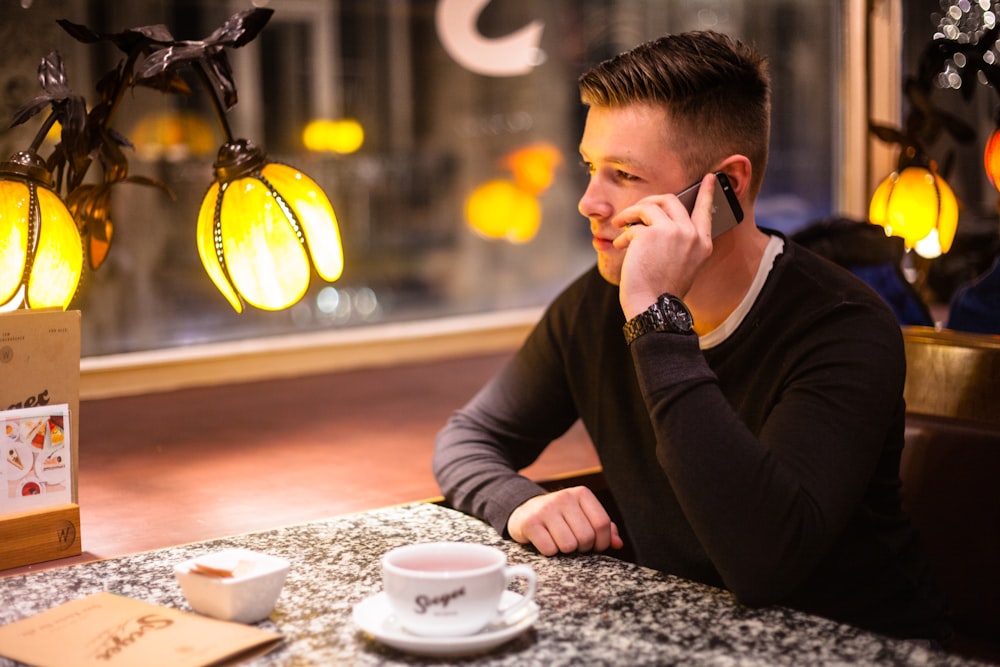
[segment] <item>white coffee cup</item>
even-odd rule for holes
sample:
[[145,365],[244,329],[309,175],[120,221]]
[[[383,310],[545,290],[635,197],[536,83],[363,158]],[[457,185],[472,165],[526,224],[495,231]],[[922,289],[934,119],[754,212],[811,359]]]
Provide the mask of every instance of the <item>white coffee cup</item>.
[[[418,635],[439,637],[473,635],[490,624],[509,622],[517,617],[532,601],[536,587],[536,574],[528,565],[507,566],[506,554],[499,549],[481,544],[458,542],[434,542],[413,544],[393,549],[382,557],[382,569],[384,590],[396,619],[405,630]],[[513,580],[520,578],[526,582],[526,590],[517,602],[501,609],[501,598]]]

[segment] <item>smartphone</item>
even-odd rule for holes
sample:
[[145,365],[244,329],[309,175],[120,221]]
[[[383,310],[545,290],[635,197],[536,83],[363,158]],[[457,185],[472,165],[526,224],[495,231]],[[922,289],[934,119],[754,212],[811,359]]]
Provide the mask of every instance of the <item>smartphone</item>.
[[[743,220],[744,214],[731,183],[726,175],[722,171],[714,174],[716,180],[712,214],[712,237],[715,238],[736,225]],[[698,181],[677,194],[678,197],[690,213],[693,209],[701,181]]]

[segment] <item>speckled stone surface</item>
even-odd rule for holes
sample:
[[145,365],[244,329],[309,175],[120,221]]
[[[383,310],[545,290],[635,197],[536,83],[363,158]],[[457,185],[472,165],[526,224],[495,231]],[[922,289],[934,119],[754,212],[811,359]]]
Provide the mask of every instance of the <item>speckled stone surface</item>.
[[[285,644],[247,663],[258,666],[460,664],[554,667],[562,665],[613,666],[670,665],[975,665],[954,655],[931,651],[916,643],[888,639],[848,626],[782,608],[749,609],[736,604],[728,593],[599,555],[561,556],[548,560],[519,545],[501,540],[489,526],[464,515],[432,504],[413,504],[93,563],[0,579],[0,626],[76,598],[105,590],[148,602],[190,610],[171,572],[174,564],[213,550],[237,546],[285,557],[292,563],[285,587],[269,620],[257,625],[284,634]],[[531,629],[501,646],[481,654],[443,659],[408,655],[386,647],[357,628],[350,617],[354,605],[381,590],[379,558],[388,549],[408,543],[433,540],[472,541],[496,545],[508,553],[510,562],[530,564],[538,574],[539,619]],[[3,667],[18,664],[1,658]]]

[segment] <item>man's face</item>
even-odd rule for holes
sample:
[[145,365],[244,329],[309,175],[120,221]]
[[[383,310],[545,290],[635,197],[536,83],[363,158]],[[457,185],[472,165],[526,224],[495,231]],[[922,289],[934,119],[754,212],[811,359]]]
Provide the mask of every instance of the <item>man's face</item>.
[[677,156],[666,149],[671,128],[665,111],[650,105],[637,104],[624,107],[593,107],[589,109],[580,147],[583,162],[590,175],[589,184],[578,204],[578,210],[589,220],[600,273],[610,284],[619,285],[625,251],[616,249],[611,243],[623,230],[611,225],[611,219],[620,211],[649,195],[678,192],[691,184]]

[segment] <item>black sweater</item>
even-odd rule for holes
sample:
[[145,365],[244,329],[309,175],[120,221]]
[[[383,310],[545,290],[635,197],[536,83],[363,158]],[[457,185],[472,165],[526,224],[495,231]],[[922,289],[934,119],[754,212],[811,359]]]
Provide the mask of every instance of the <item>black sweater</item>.
[[502,534],[513,508],[544,490],[515,472],[534,461],[545,447],[580,418],[593,441],[620,515],[616,516],[639,564],[731,590],[745,605],[784,604],[895,636],[944,638],[943,603],[932,586],[909,521],[900,506],[899,462],[904,439],[904,357],[900,327],[880,297],[848,272],[787,241],[758,299],[736,331],[716,347],[700,351],[697,337],[663,333],[646,334],[627,348],[620,330],[624,322],[616,288],[591,269],[557,297],[514,358],[466,406],[454,414],[438,437],[433,466],[441,488],[455,507],[489,521]]

